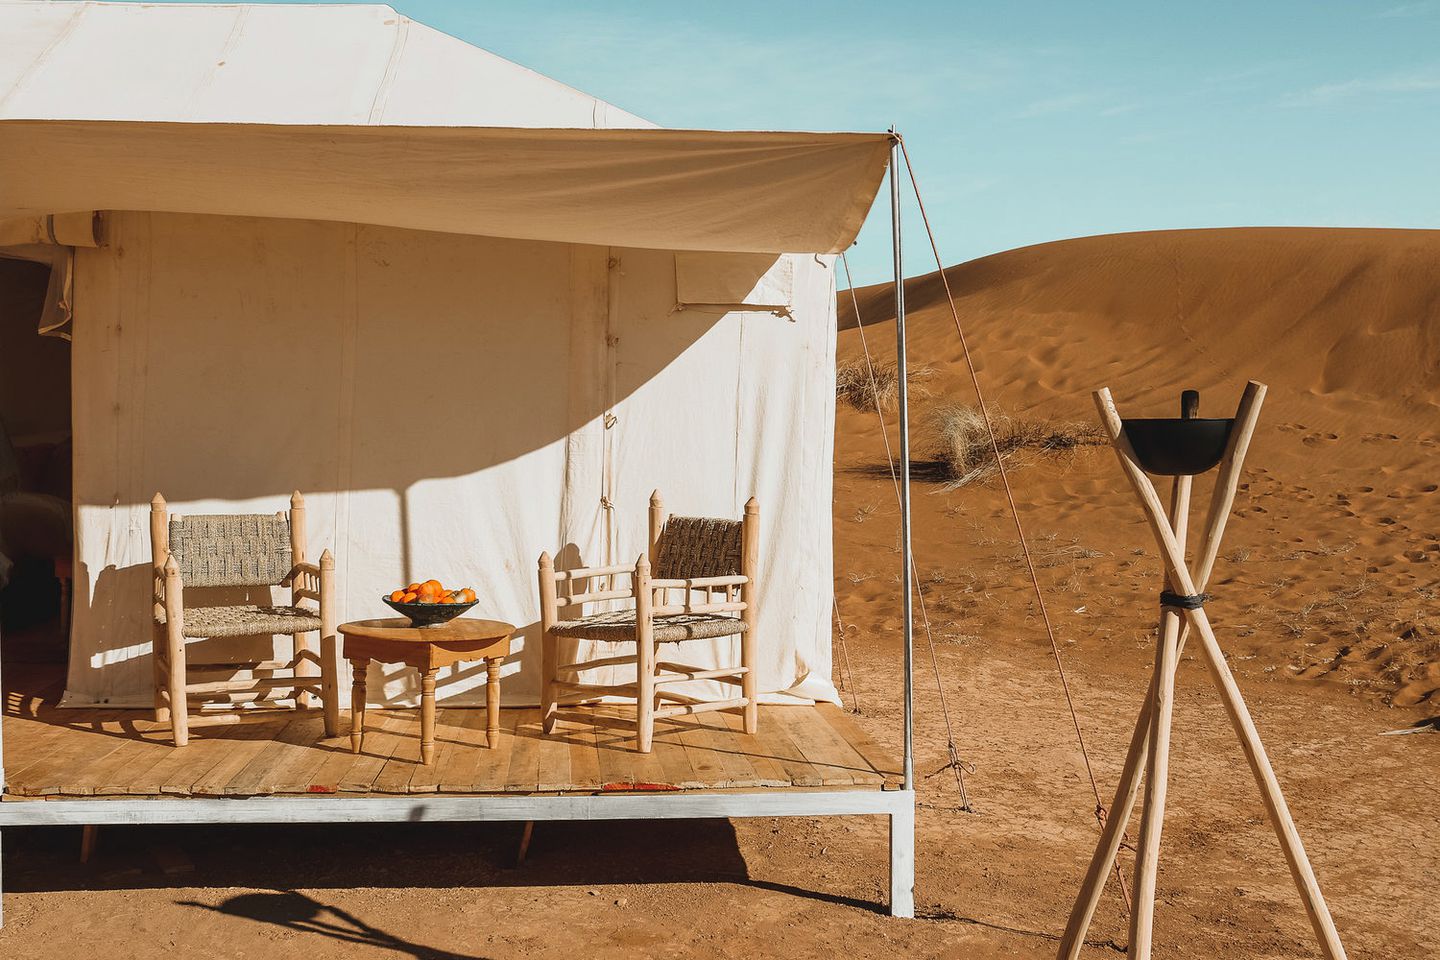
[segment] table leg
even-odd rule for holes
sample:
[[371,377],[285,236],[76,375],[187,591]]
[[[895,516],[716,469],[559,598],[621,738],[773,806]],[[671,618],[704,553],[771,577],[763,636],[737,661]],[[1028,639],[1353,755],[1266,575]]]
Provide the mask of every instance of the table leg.
[[363,744],[366,697],[366,677],[369,663],[368,659],[350,659],[352,674],[351,713],[351,731],[350,735],[353,754],[360,754]]
[[430,765],[433,760],[435,748],[435,701],[437,668],[423,672],[421,687],[421,759],[423,765]]
[[487,711],[487,748],[494,749],[498,745],[500,708],[500,675],[502,662],[500,658],[493,658],[486,661],[487,675],[486,701]]

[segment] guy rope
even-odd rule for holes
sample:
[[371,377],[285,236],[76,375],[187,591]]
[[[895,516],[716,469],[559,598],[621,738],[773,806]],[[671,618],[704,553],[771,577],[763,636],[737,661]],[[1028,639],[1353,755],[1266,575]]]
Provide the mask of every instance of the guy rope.
[[[1055,664],[1085,770],[1095,801],[1094,814],[1103,832],[1107,814],[1091,763],[1061,654],[1011,486],[982,386],[974,364],[955,301],[903,137],[896,133],[895,138],[899,146],[933,256],[980,412],[1020,546],[1021,552]],[[923,593],[918,576],[916,582],[925,629],[945,720],[950,767],[954,768],[965,809],[970,809],[964,793],[962,770],[966,770],[957,753],[929,624],[925,611]],[[875,394],[875,378],[848,264],[842,256],[872,388]],[[1127,914],[1131,906],[1129,891],[1122,871],[1117,861],[1114,867]],[[881,425],[893,480],[897,477],[882,414]],[[877,410],[879,414],[879,401],[876,393]]]
[[[911,564],[918,604],[936,683],[947,739],[947,764],[930,775],[933,776],[947,769],[953,770],[963,812],[974,812],[969,801],[963,774],[976,772],[974,766],[962,760],[956,746],[950,712],[941,675],[926,606],[923,582],[918,573],[912,554]],[[890,474],[898,503],[901,498],[899,480],[879,393],[877,377],[868,346],[847,258],[842,252],[841,259],[845,272],[866,364],[871,396],[874,401],[886,453]]]

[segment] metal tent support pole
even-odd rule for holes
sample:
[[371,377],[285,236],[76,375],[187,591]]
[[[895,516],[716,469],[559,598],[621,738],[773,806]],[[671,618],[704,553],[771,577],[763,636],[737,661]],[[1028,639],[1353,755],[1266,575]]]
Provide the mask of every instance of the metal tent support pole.
[[909,412],[906,353],[906,326],[903,275],[899,173],[900,163],[900,141],[892,127],[891,161],[889,170],[896,320],[900,466],[899,470],[902,571],[902,626],[904,669],[904,750],[903,783],[906,790],[914,790],[913,724],[913,571],[911,525]]
[[899,481],[901,526],[903,678],[904,719],[903,788],[912,803],[904,815],[892,815],[890,821],[891,883],[891,914],[900,917],[914,917],[914,758],[913,571],[910,494],[910,447],[903,260],[902,251],[899,171],[902,163],[900,137],[891,127],[891,154],[889,173],[896,322],[899,429]]

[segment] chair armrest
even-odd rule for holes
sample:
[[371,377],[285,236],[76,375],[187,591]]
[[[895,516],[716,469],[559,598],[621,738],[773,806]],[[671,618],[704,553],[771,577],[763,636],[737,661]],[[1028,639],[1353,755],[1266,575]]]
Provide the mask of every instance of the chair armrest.
[[729,576],[669,579],[651,579],[650,583],[652,587],[672,589],[685,589],[690,590],[744,585],[749,582],[749,578],[742,575],[733,575]]
[[634,574],[635,570],[634,564],[596,567],[584,567],[565,570],[556,570],[553,575],[556,583],[570,580],[586,579],[591,577],[616,575],[621,574]]
[[318,580],[320,576],[320,569],[318,565],[306,562],[302,562],[294,565],[284,578],[280,581],[279,586],[284,587],[290,587],[298,576],[308,575]]
[[[743,575],[651,580],[649,584],[656,598],[653,610],[653,615],[672,615],[686,613],[730,613],[746,610],[747,604],[743,601],[730,600],[732,588],[747,585],[751,579]],[[683,590],[683,602],[676,604],[666,602],[669,590]],[[725,599],[713,603],[711,591],[723,587]],[[704,590],[706,594],[704,602],[696,603],[692,591]]]

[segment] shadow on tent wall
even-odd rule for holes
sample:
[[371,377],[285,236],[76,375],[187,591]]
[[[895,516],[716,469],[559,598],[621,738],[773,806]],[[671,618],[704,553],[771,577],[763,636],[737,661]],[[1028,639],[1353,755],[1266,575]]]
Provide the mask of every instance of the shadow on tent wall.
[[[759,320],[794,344],[741,363],[742,315],[676,308],[675,257],[670,253],[450,235],[339,223],[137,213],[107,213],[108,246],[78,251],[75,338],[76,517],[81,564],[77,572],[77,647],[67,686],[76,701],[140,706],[148,702],[151,679],[149,500],[160,491],[173,514],[281,511],[295,488],[306,494],[311,552],[330,547],[337,555],[343,619],[389,615],[377,598],[405,581],[435,577],[476,588],[488,613],[518,622],[536,617],[533,563],[541,550],[570,542],[591,558],[605,554],[604,543],[639,541],[606,525],[642,529],[645,504],[619,501],[657,487],[681,490],[690,509],[726,512],[757,473],[773,474],[777,488],[790,467],[781,456],[761,465],[736,437],[760,426],[740,423],[751,381],[821,353],[804,340],[834,333],[766,315]],[[197,645],[195,660],[231,660],[230,641]],[[385,689],[392,701],[414,691],[397,673]],[[788,406],[785,385],[765,387]],[[520,692],[539,686],[522,674]],[[616,501],[608,522],[601,503]],[[450,680],[479,680],[472,670]]]

